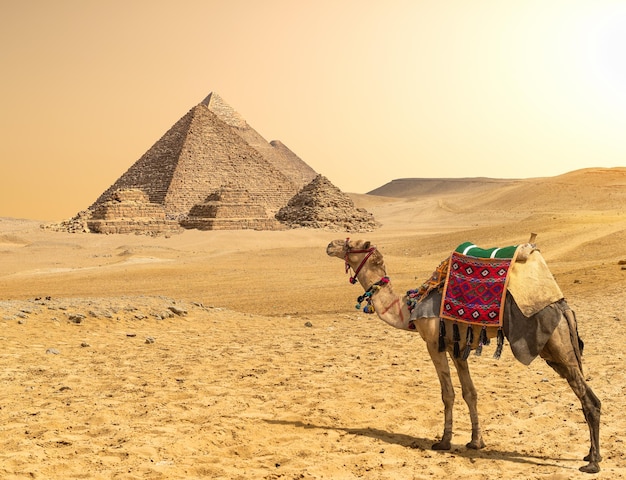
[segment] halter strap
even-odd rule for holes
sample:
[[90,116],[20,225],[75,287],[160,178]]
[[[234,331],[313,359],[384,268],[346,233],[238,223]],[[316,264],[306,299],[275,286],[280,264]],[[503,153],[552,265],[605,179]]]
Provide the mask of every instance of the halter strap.
[[349,278],[349,282],[352,284],[356,284],[358,274],[374,251],[377,250],[375,246],[365,249],[351,250],[348,244],[350,238],[348,237],[345,242],[346,249],[346,253],[344,258],[345,262],[345,270],[347,274],[351,267],[348,261],[348,255],[352,253],[366,253],[365,257],[362,260],[356,269],[354,269],[354,275]]

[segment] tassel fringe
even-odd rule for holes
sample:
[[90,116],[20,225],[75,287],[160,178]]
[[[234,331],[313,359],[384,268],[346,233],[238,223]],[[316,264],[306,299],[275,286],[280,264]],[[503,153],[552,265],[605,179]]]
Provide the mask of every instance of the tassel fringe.
[[467,360],[470,354],[472,348],[471,347],[472,344],[474,339],[473,330],[472,326],[468,326],[467,330],[466,339],[466,345],[463,353],[462,360]]
[[475,353],[476,356],[480,356],[482,354],[482,350],[483,346],[487,345],[490,343],[485,326],[483,326],[480,332],[479,337],[479,343]]
[[504,334],[502,328],[499,328],[497,334],[497,347],[493,357],[495,359],[500,359],[504,343]]
[[460,344],[459,346],[460,338],[460,333],[458,324],[455,323],[453,326],[453,334],[454,350],[453,355],[454,353],[454,358],[459,358],[460,354]]
[[438,351],[443,353],[446,349],[446,343],[445,339],[446,333],[445,323],[443,319],[440,319],[439,332],[439,336]]

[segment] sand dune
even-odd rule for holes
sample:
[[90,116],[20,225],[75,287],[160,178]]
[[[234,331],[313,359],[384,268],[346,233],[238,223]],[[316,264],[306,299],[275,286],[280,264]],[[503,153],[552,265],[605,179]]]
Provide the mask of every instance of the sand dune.
[[[40,229],[38,221],[0,219],[0,356],[3,390],[0,396],[0,478],[130,478],[319,479],[534,478],[558,480],[587,477],[577,471],[588,448],[588,434],[577,399],[563,380],[539,359],[526,368],[515,361],[508,349],[498,362],[487,354],[471,360],[487,448],[478,452],[465,449],[470,433],[468,413],[458,390],[452,452],[433,452],[429,446],[441,433],[443,421],[438,381],[420,337],[395,330],[353,308],[360,287],[349,285],[342,263],[325,255],[325,245],[346,233],[314,230],[189,232],[169,237],[69,234]],[[589,383],[603,402],[602,430],[603,470],[593,478],[626,478],[623,432],[626,428],[623,412],[626,377],[623,352],[626,268],[626,169],[588,169],[552,178],[505,181],[440,182],[436,190],[404,183],[402,197],[388,190],[385,196],[351,195],[355,202],[371,211],[384,226],[369,234],[351,236],[371,239],[381,249],[396,290],[416,288],[451,250],[467,239],[485,247],[526,242],[531,231],[538,233],[537,243],[579,319],[580,334],[586,342],[584,364]]]

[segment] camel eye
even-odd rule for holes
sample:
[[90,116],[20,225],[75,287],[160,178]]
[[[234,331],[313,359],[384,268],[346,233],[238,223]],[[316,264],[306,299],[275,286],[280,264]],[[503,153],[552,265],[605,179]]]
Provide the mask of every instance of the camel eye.
[[371,242],[370,241],[366,241],[364,245],[363,246],[364,250],[365,249],[371,248],[370,247]]

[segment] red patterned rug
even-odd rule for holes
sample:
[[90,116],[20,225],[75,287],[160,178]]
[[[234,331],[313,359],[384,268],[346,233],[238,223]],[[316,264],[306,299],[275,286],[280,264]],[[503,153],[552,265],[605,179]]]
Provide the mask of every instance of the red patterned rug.
[[440,317],[475,325],[492,326],[502,326],[502,306],[505,298],[509,267],[512,263],[513,259],[489,259],[470,257],[454,251],[450,258],[449,269],[444,288]]

